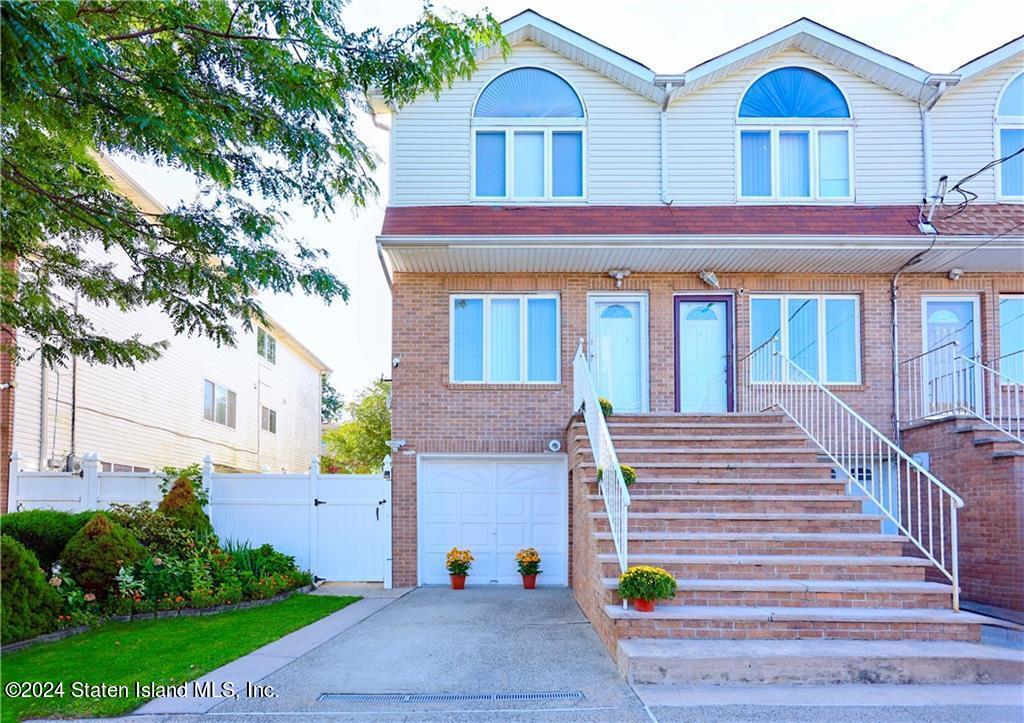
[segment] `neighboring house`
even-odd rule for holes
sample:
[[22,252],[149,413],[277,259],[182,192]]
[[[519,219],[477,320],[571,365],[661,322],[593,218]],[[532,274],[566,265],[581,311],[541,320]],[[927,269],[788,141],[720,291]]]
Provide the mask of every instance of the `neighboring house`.
[[[809,605],[826,617],[803,619],[804,630],[828,638],[854,623],[853,637],[916,637],[891,608],[949,608],[951,586],[917,580],[895,594],[878,560],[842,557],[894,549],[895,535],[856,537],[880,523],[858,499],[763,498],[764,493],[836,491],[827,469],[795,426],[780,437],[798,448],[777,450],[768,436],[790,423],[769,415],[764,422],[734,413],[753,387],[746,356],[775,337],[783,355],[889,437],[933,424],[950,400],[937,390],[928,413],[897,414],[897,392],[911,382],[907,368],[895,384],[894,364],[956,339],[962,356],[994,362],[1007,380],[1024,378],[1019,361],[1024,344],[1024,156],[1018,155],[964,183],[978,198],[954,216],[960,195],[950,192],[942,208],[921,207],[948,175],[949,185],[1024,146],[1024,39],[1017,40],[950,74],[935,75],[804,18],[677,75],[664,75],[529,10],[503,23],[512,53],[481,49],[476,73],[435,97],[426,95],[395,113],[376,100],[377,114],[391,114],[390,198],[378,244],[393,293],[393,438],[404,443],[394,458],[394,584],[445,583],[444,553],[454,545],[470,547],[476,559],[470,583],[516,583],[513,555],[521,546],[535,545],[543,554],[543,583],[573,586],[580,604],[609,646],[619,637],[688,635],[785,637],[787,631],[742,604]],[[968,499],[959,536],[964,595],[985,599],[985,585],[1001,587],[990,602],[1024,609],[1020,445],[1005,437],[980,450],[969,473],[941,461],[942,442],[915,444],[914,452],[928,452],[943,481]],[[656,633],[616,607],[614,533],[597,490],[589,447],[575,422],[573,356],[584,339],[590,378],[617,409],[611,427],[620,460],[640,469],[629,514],[630,563],[656,561],[704,585],[667,606]],[[816,549],[841,567],[776,573],[783,578],[824,578],[812,595],[792,599],[764,582],[764,568],[685,567],[694,551],[727,555]],[[915,621],[934,638],[978,639],[964,612],[957,627],[931,609]],[[765,525],[691,517],[746,509]],[[862,482],[887,481],[890,472],[846,460]],[[980,559],[993,554],[971,525],[999,536],[996,570]],[[934,364],[915,389],[918,402],[940,375]],[[708,453],[685,449],[689,434],[708,435]],[[691,611],[714,604],[719,627]],[[735,484],[729,500],[706,501],[726,483]],[[773,509],[815,519],[783,523]],[[864,606],[881,608],[870,621],[855,617]],[[998,493],[986,488],[985,474],[999,476]],[[664,458],[690,452],[690,461],[668,463]],[[971,590],[972,574],[988,578]]]
[[[75,362],[55,369],[44,369],[31,344],[21,337],[23,360],[14,371],[13,429],[8,444],[19,453],[22,470],[62,469],[85,453],[98,452],[103,470],[145,471],[200,462],[205,454],[211,455],[218,470],[302,472],[320,452],[321,376],[329,370],[318,357],[277,323],[255,324],[252,333],[237,327],[237,347],[219,346],[205,337],[175,336],[170,320],[153,306],[126,313],[116,309],[84,304],[80,306],[100,331],[118,338],[140,333],[145,340],[169,340],[170,345],[157,360],[137,365],[134,369]],[[103,166],[121,192],[146,211],[159,214],[163,208],[121,169],[104,159]]]

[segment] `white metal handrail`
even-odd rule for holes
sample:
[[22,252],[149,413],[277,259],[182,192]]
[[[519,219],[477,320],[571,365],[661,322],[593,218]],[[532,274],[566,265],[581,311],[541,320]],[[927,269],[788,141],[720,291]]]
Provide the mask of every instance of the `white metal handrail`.
[[1024,384],[1015,381],[989,366],[969,358],[957,356],[957,365],[964,375],[976,380],[988,399],[976,399],[972,405],[965,405],[963,409],[981,421],[1002,432],[1017,442],[1024,444],[1024,423],[1022,423],[1022,400],[1024,400]]
[[758,412],[777,407],[804,431],[847,478],[951,581],[953,610],[959,610],[959,592],[957,512],[964,504],[962,499],[807,372],[782,353],[775,338],[740,361],[738,377],[743,385],[741,400],[743,412]]
[[621,572],[626,572],[628,565],[628,512],[630,497],[592,379],[582,339],[581,339],[573,361],[574,408],[583,414],[591,449],[599,477],[598,486],[605,504],[612,536]]
[[955,341],[951,341],[900,362],[900,375],[905,389],[900,401],[899,422],[905,424],[954,413],[961,407],[961,401],[966,395],[974,393],[974,388],[962,389],[959,384],[964,379],[955,373],[959,344]]

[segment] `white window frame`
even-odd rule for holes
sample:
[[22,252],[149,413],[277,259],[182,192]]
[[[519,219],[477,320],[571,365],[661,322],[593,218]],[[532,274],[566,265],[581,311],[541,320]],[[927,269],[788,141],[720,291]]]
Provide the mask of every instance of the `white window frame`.
[[[277,411],[265,405],[261,405],[260,418],[260,427],[261,431],[273,434],[277,434]],[[267,426],[264,426],[264,411],[267,415]]]
[[[232,429],[237,429],[238,407],[238,396],[236,392],[227,386],[217,382],[208,378],[203,378],[203,403],[202,420]],[[234,409],[235,413],[234,418],[234,424],[229,423],[230,416],[228,407],[226,410],[226,418],[224,422],[216,421],[216,397],[218,388],[223,389],[228,395],[234,395],[235,399]],[[214,388],[214,400],[212,414],[212,418],[206,416],[205,397],[206,384],[212,384]],[[230,396],[226,397],[230,401]]]
[[[761,299],[772,299],[780,301],[780,318],[779,347],[788,359],[789,355],[789,336],[788,301],[793,300],[816,300],[818,304],[817,324],[818,344],[818,382],[826,386],[837,387],[850,387],[861,386],[863,377],[862,360],[862,320],[860,296],[855,294],[809,293],[752,293],[748,308],[749,345],[753,348],[753,328],[751,322],[753,301]],[[825,307],[826,300],[850,300],[854,301],[855,319],[855,361],[856,377],[854,381],[831,381],[824,378],[828,371],[827,364],[826,319]],[[810,383],[801,374],[792,379],[787,365],[783,365],[783,383]],[[769,379],[753,383],[768,383]]]
[[[271,364],[276,364],[277,340],[271,333],[261,326],[257,326],[257,354],[266,361]],[[261,334],[265,336],[268,350],[273,349],[272,353],[264,354],[260,347],[260,338]]]
[[[849,203],[855,200],[854,141],[852,118],[802,120],[761,118],[738,118],[735,139],[736,195],[738,200],[747,203],[789,203],[793,204],[822,203]],[[810,196],[787,197],[779,195],[779,132],[808,132],[808,143]],[[821,196],[819,184],[819,132],[844,131],[847,135],[849,195],[844,196]],[[767,196],[747,196],[742,193],[742,161],[741,134],[748,131],[770,132],[771,174],[771,194]]]
[[[996,103],[996,115],[994,119],[994,146],[997,151],[996,159],[1006,156],[1002,148],[1002,130],[1024,130],[1024,116],[999,115],[999,110],[1006,92],[1011,84],[1022,73],[1017,73],[1010,77],[1001,90]],[[1003,194],[1002,187],[1002,164],[997,164],[995,168],[995,195],[997,200],[1013,203],[1024,202],[1024,195],[1011,195]]]
[[[587,136],[585,119],[565,118],[518,119],[514,120],[498,118],[473,119],[471,162],[471,200],[481,202],[504,202],[511,201],[528,203],[577,202],[585,201],[588,195],[587,176]],[[532,197],[516,196],[514,192],[515,169],[514,136],[516,132],[544,132],[544,195]],[[476,190],[476,157],[477,137],[479,132],[505,132],[505,196],[478,196]],[[553,156],[552,133],[559,132],[579,132],[581,136],[582,196],[553,196]]]
[[[484,384],[492,386],[525,385],[550,385],[561,384],[562,343],[560,294],[554,293],[488,294],[490,293],[451,293],[449,301],[449,382],[455,385],[479,385]],[[516,381],[491,381],[490,348],[491,337],[490,310],[491,301],[497,299],[520,299],[520,330],[519,361],[520,379]],[[555,380],[528,380],[528,320],[527,311],[529,299],[551,299],[555,300],[556,322],[556,351]],[[483,304],[483,367],[482,380],[455,380],[455,302],[462,300],[481,300]]]

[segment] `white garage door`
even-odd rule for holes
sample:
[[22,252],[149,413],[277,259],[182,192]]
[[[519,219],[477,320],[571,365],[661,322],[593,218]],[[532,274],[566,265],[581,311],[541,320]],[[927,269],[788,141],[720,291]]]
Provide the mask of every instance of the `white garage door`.
[[435,458],[424,455],[419,459],[419,560],[420,578],[423,584],[440,584],[449,582],[444,563],[445,553],[454,546],[471,549],[475,559],[467,583],[472,584],[520,584],[521,580],[516,568],[515,555],[520,548],[535,546],[542,556],[540,585],[567,585],[567,475],[564,456],[445,457]]

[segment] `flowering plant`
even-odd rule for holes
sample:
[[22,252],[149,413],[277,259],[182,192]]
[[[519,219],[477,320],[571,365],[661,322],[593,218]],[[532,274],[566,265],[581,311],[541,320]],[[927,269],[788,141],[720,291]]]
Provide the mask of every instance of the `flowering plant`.
[[535,575],[541,573],[539,566],[541,559],[538,551],[533,547],[521,549],[516,555],[516,559],[519,573],[523,575]]
[[674,577],[664,569],[651,566],[641,565],[630,568],[619,577],[619,592],[622,598],[633,600],[650,600],[671,599],[675,594],[677,585]]
[[462,576],[467,575],[474,559],[469,549],[461,550],[454,546],[446,555],[446,568],[451,575]]

